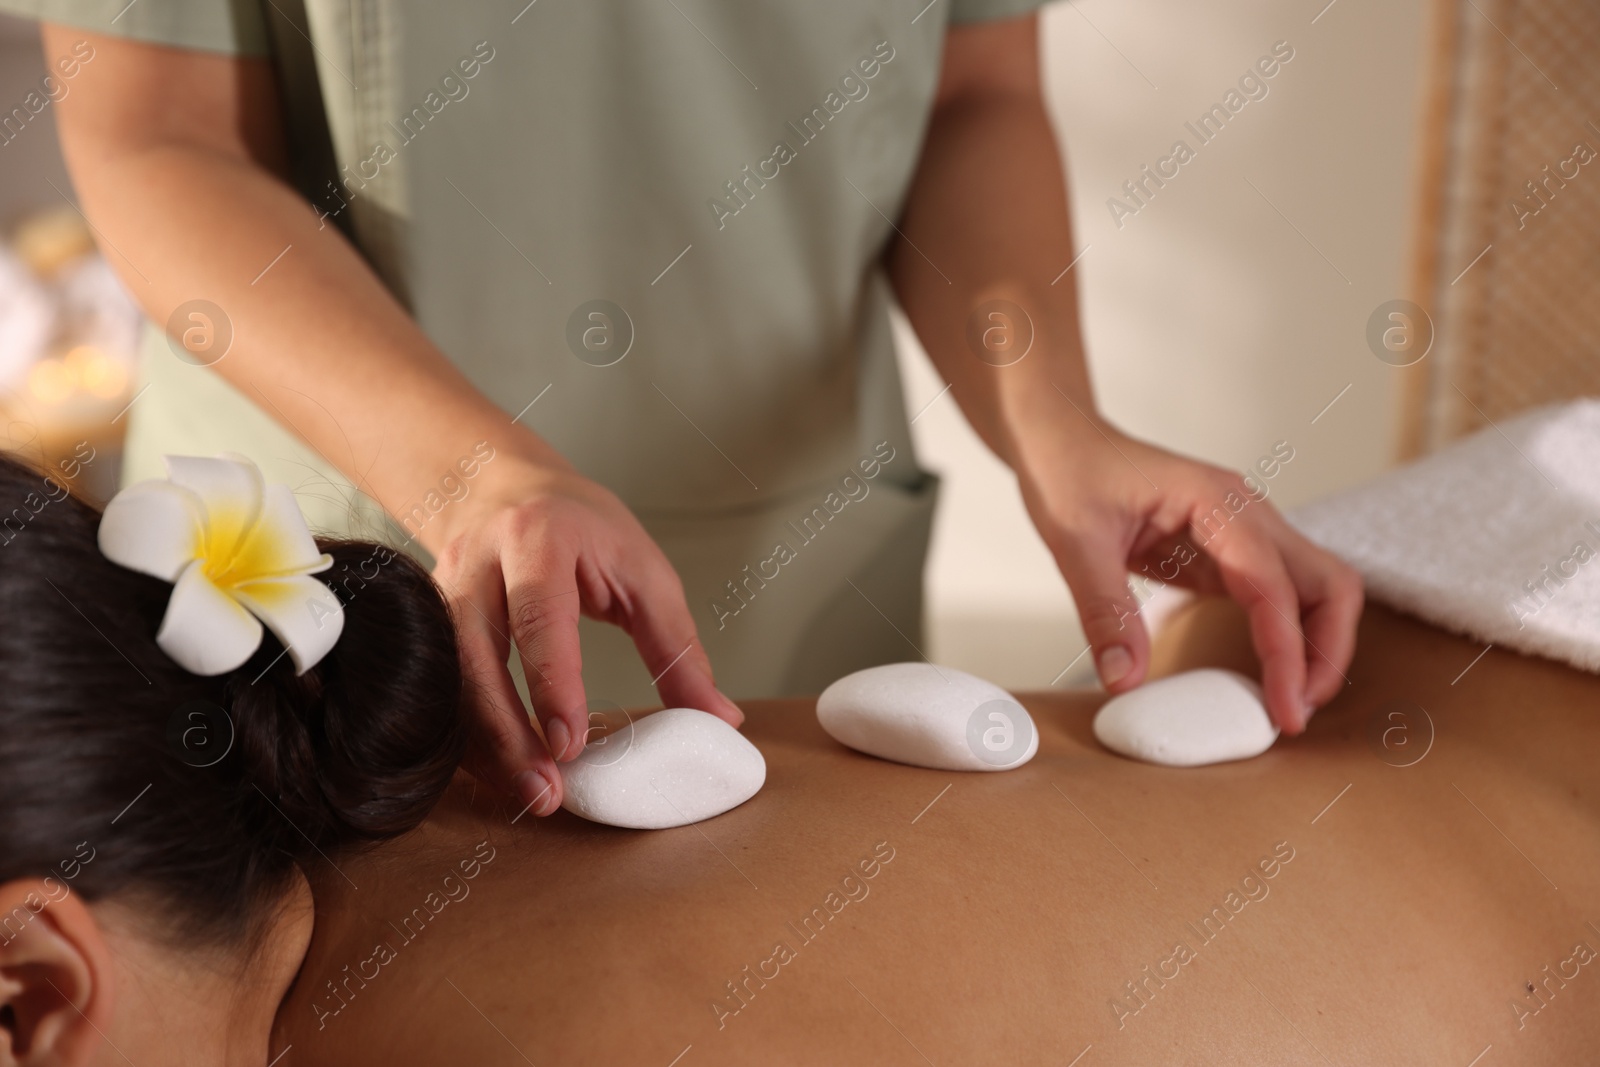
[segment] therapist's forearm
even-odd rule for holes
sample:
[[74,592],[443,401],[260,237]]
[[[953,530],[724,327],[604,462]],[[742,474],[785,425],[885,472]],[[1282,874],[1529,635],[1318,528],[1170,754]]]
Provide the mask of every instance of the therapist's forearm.
[[[477,391],[428,339],[331,222],[320,221],[308,203],[262,163],[196,135],[101,136],[96,123],[111,116],[71,114],[96,74],[112,74],[109,63],[85,65],[76,95],[63,100],[63,142],[85,213],[100,236],[106,254],[146,313],[161,324],[185,301],[203,297],[221,307],[234,329],[231,349],[213,368],[271,416],[299,435],[386,509],[398,516],[485,439],[499,451],[535,465],[565,466],[560,456]],[[449,533],[443,522],[424,528],[425,539]]]
[[[1019,473],[1027,461],[1033,428],[1049,425],[1056,434],[1090,426],[1072,407],[1096,417],[1081,340],[1074,272],[1062,273],[1076,254],[1065,192],[1065,180],[1049,121],[1038,96],[1019,92],[995,92],[949,102],[935,111],[900,226],[905,238],[894,242],[887,263],[899,299],[938,370],[951,385],[951,393],[981,438]],[[981,305],[992,300],[1006,300],[1024,310],[1035,336],[1026,356],[1010,366],[996,366],[973,350],[969,326]]]
[[[580,615],[615,623],[629,633],[666,706],[700,708],[736,724],[742,712],[715,688],[710,663],[670,562],[616,495],[580,475],[554,450],[475,389],[426,337],[344,238],[281,179],[285,154],[275,73],[266,60],[167,48],[47,24],[43,33],[48,60],[69,52],[80,38],[97,52],[56,105],[68,163],[102,247],[152,319],[163,324],[183,302],[201,297],[222,307],[234,327],[233,346],[214,369],[309,443],[403,523],[418,502],[430,512],[419,533],[456,622],[465,711],[472,733],[468,766],[540,817],[558,809],[563,797],[559,761],[582,753],[590,729],[578,631]],[[447,478],[484,459],[479,441],[495,447],[494,463],[476,474],[471,493],[445,509],[426,503]],[[539,736],[506,666],[513,648],[523,667]]]
[[[1354,647],[1354,625],[1361,606],[1360,581],[1348,567],[1301,536],[1237,474],[1142,443],[1109,426],[1093,405],[1083,351],[1071,264],[1076,257],[1058,152],[1041,98],[1037,17],[949,29],[938,100],[902,225],[905,236],[890,251],[890,270],[910,319],[973,427],[1016,473],[1023,502],[1070,588],[1102,682],[1114,694],[1140,684],[1148,666],[1150,646],[1127,575],[1156,566],[1161,577],[1205,594],[1228,594],[1249,611],[1268,710],[1276,726],[1293,734],[1303,730],[1312,711],[1338,693]],[[1025,356],[1012,343],[998,348],[971,344],[969,322],[980,316],[979,331],[1018,325],[989,319],[989,300],[1017,304],[1035,336]],[[1235,516],[1217,530],[1216,516]]]

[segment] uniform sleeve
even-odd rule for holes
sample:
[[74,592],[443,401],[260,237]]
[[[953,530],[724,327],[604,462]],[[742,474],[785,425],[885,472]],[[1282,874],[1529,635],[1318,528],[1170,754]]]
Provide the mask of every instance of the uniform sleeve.
[[1046,0],[950,0],[951,6],[949,21],[953,24],[985,21],[1016,17],[1031,13],[1043,6]]
[[270,53],[261,0],[71,0],[0,0],[0,11],[15,16],[79,28],[94,33],[118,36],[153,44],[236,55],[259,56]]

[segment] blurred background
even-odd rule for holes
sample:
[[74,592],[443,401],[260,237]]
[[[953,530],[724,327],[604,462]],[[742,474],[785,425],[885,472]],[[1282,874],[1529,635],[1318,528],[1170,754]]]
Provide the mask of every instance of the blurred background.
[[[1294,0],[1290,3],[1079,0],[1045,10],[1045,54],[1050,102],[1068,165],[1078,247],[1061,250],[1062,283],[1080,286],[1093,374],[1103,409],[1122,428],[1168,447],[1241,471],[1285,441],[1295,456],[1269,484],[1272,500],[1288,507],[1369,477],[1394,459],[1400,391],[1394,368],[1374,358],[1365,341],[1366,321],[1376,306],[1403,294],[1424,17],[1420,0]],[[101,458],[89,466],[91,495],[113,491],[118,413],[128,405],[138,314],[96,252],[60,159],[51,108],[6,125],[0,149],[0,446],[51,456],[66,454],[91,431]],[[975,438],[902,322],[897,325],[913,429],[924,462],[947,479],[928,572],[929,655],[1012,688],[1066,684],[1092,676],[1066,588],[1024,513],[1012,476]],[[1158,159],[1214,104],[1278,41],[1294,49],[1267,87],[1135,214],[1114,219],[1106,203]],[[0,17],[0,102],[21,103],[44,74],[34,25]]]
[[0,448],[21,452],[47,467],[74,453],[80,442],[88,441],[96,460],[84,466],[73,488],[103,502],[114,491],[122,421],[118,416],[130,400],[141,314],[94,246],[92,232],[72,201],[73,191],[60,153],[52,106],[39,86],[46,73],[35,24],[0,16],[0,207]]

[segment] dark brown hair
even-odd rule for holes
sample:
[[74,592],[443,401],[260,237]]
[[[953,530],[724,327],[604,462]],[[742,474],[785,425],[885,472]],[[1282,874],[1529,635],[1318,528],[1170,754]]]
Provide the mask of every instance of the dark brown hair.
[[28,499],[50,501],[0,537],[0,879],[50,877],[91,901],[123,892],[154,903],[160,926],[190,943],[235,944],[250,937],[263,913],[287,888],[292,870],[416,828],[446,789],[466,744],[458,711],[462,682],[449,611],[428,574],[409,558],[376,544],[321,541],[336,565],[319,577],[334,589],[346,607],[343,636],[323,660],[301,677],[269,631],[252,659],[230,675],[196,677],[163,654],[154,640],[173,586],[112,564],[97,549],[98,511],[9,458],[0,455],[0,514]]

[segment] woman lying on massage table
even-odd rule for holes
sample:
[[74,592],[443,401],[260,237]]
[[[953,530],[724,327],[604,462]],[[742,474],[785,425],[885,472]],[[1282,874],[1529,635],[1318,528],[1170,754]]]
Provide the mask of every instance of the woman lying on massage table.
[[[298,677],[270,640],[235,673],[207,680],[178,669],[151,640],[171,588],[108,563],[94,548],[94,513],[64,501],[13,540],[0,580],[0,976],[0,1064],[241,1065],[871,1063],[1581,1063],[1600,1037],[1600,802],[1600,680],[1548,663],[1489,651],[1378,609],[1368,610],[1348,688],[1298,737],[1251,761],[1178,771],[1112,757],[1090,735],[1095,693],[1025,697],[1042,737],[1036,759],[1012,773],[952,774],[881,762],[839,747],[817,727],[810,700],[752,704],[745,730],[769,763],[766,788],[743,807],[699,825],[657,832],[618,831],[563,815],[536,823],[450,771],[461,749],[452,703],[459,685],[445,611],[421,572],[396,558],[344,604],[344,635],[322,664]],[[1162,673],[1206,664],[1253,670],[1247,632],[1231,607],[1202,602],[1168,628],[1157,652]],[[189,701],[222,702],[233,712],[226,756],[209,747],[230,725]],[[7,467],[0,490],[21,490],[26,478]],[[353,567],[372,549],[335,548]]]

